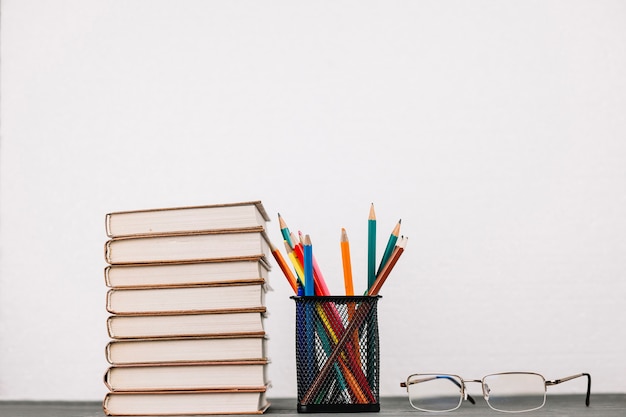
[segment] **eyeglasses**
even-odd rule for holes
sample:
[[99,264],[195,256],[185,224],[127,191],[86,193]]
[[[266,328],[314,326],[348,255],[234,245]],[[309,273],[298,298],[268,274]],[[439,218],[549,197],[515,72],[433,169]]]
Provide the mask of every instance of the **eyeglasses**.
[[589,373],[583,373],[549,381],[539,374],[528,372],[509,372],[488,375],[479,380],[465,380],[457,375],[447,374],[414,374],[409,376],[406,381],[401,383],[401,388],[406,386],[411,406],[418,410],[430,412],[442,412],[451,411],[459,408],[463,400],[467,400],[475,405],[475,401],[467,392],[466,383],[472,382],[481,384],[484,399],[491,408],[497,411],[514,413],[531,411],[541,408],[545,404],[547,387],[555,385],[584,376],[588,378],[586,398],[586,405],[589,406],[590,398],[591,378]]

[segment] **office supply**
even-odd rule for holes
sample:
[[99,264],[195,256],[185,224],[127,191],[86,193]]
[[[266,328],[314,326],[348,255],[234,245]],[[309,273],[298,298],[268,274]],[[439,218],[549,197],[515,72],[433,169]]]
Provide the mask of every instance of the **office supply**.
[[346,297],[331,296],[313,252],[310,235],[299,232],[297,236],[287,228],[283,218],[279,215],[282,236],[290,236],[291,245],[285,238],[284,246],[298,276],[304,277],[304,292],[298,284],[298,296],[292,297],[296,302],[296,357],[298,388],[298,412],[330,412],[379,411],[378,390],[379,367],[378,326],[375,307],[380,289],[403,252],[406,241],[404,237],[398,242],[401,220],[397,223],[392,231],[379,267],[376,272],[376,217],[372,203],[368,220],[368,286],[365,296],[355,297],[347,231],[342,227],[340,243]]
[[373,203],[371,203],[368,219],[368,266],[367,270],[368,274],[368,289],[373,284],[375,280],[376,270],[375,271],[376,265],[376,217]]
[[[370,311],[372,308],[373,301],[368,302],[362,302],[357,305],[353,318],[346,327],[344,332],[334,347],[331,354],[327,358],[320,369],[316,373],[311,383],[306,385],[309,388],[304,391],[303,395],[298,397],[301,404],[308,404],[312,402],[316,395],[318,395],[323,384],[328,375],[330,369],[339,356],[345,351],[346,355],[350,353],[350,346],[346,347],[353,335],[353,332],[366,322],[366,317],[370,316]],[[377,300],[377,297],[365,297],[366,300]],[[368,381],[361,379],[360,383]],[[376,411],[374,403],[374,410],[369,411]]]
[[119,237],[165,234],[198,233],[234,230],[253,229],[263,226],[270,220],[260,200],[232,203],[196,206],[122,211],[108,213],[105,217],[106,235],[112,238]]
[[380,272],[389,259],[394,249],[399,236],[400,229],[401,223],[400,219],[396,224],[394,228],[391,233],[381,260],[380,264],[376,273],[377,277],[380,273]]
[[305,292],[305,296],[311,296],[315,295],[314,288],[313,260],[312,250],[312,246],[309,235],[306,235],[304,239],[303,248],[303,261],[305,284],[304,288]]
[[400,241],[395,247],[389,260],[385,265],[374,283],[368,291],[368,294],[374,296],[378,294],[383,284],[384,284],[390,273],[400,257],[403,253],[408,240],[408,237],[403,236]]
[[284,241],[285,247],[289,258],[294,268],[300,288],[303,289],[304,285],[304,273],[302,265],[297,258],[293,248],[289,245],[287,241]]
[[[379,376],[378,341],[378,330],[376,308],[378,297],[366,297],[327,296],[323,297],[292,297],[296,303],[296,361],[298,388],[298,412],[308,412],[378,411],[380,407],[378,403]],[[316,337],[322,341],[323,354],[311,355],[307,339],[302,337],[312,330],[316,332]],[[327,317],[320,312],[337,311],[336,319],[345,331],[333,335],[326,323]],[[351,345],[355,332],[359,335],[360,357],[354,357],[355,347]],[[297,317],[302,311],[311,310],[317,313],[309,317]],[[368,308],[357,307],[354,314],[349,314],[350,305],[368,305]],[[358,333],[358,328],[365,325],[369,328],[367,332]]]
[[273,256],[290,285],[295,294],[297,294],[297,284],[296,279],[290,269],[279,250],[269,241],[270,246],[270,250]]
[[283,238],[292,249],[294,245],[294,242],[292,241],[291,234],[287,225],[285,221],[280,214],[281,213],[278,213],[279,225]]
[[[318,295],[331,295],[327,285],[318,263],[314,254],[312,254],[312,259],[314,278],[315,285],[316,289],[315,294]],[[299,235],[301,236],[302,232],[298,231]],[[301,238],[300,241],[304,241]]]
[[342,259],[342,265],[344,276],[344,283],[346,295],[350,296],[354,295],[354,290],[353,286],[352,273],[349,240],[345,228],[341,228],[341,234],[340,243]]

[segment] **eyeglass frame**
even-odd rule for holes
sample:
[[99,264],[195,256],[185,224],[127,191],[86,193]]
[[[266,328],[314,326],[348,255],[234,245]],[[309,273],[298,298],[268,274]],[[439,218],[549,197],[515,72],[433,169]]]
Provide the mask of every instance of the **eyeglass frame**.
[[[428,412],[447,412],[456,410],[461,407],[464,400],[468,400],[470,403],[475,404],[474,398],[467,392],[466,385],[467,382],[480,383],[482,388],[483,396],[488,406],[495,411],[513,413],[533,411],[542,408],[545,404],[547,396],[547,387],[556,385],[581,377],[586,376],[588,380],[585,403],[588,408],[590,403],[591,377],[589,373],[581,373],[553,380],[548,380],[541,374],[533,372],[502,372],[500,373],[494,373],[483,376],[481,379],[465,379],[455,374],[439,373],[417,373],[409,375],[406,380],[400,383],[400,386],[407,389],[407,395],[409,388],[409,382],[411,378],[420,375],[429,376],[440,375],[453,377],[457,379],[460,383],[453,379],[450,380],[461,389],[459,402],[455,408],[438,411],[436,410],[424,410],[416,407],[409,401],[412,407],[418,410]],[[510,374],[533,375],[539,376],[544,380],[545,388],[543,403],[538,407],[526,410],[513,411],[507,410],[501,410],[493,407],[490,403],[487,397],[485,383],[485,379],[492,376],[503,375],[512,375]]]

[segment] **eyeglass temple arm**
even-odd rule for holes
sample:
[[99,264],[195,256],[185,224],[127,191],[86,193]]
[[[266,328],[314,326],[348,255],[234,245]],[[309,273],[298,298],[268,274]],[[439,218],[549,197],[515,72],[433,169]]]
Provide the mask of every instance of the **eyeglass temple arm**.
[[[462,388],[461,384],[455,379],[447,376],[435,376],[437,377],[430,378],[426,380],[419,380],[411,382],[410,384],[416,384],[421,382],[425,382],[425,381],[439,378],[446,379],[455,384],[458,388]],[[475,401],[472,396],[466,393],[467,395],[467,400],[471,402],[469,403],[475,404]],[[402,387],[407,387],[407,383],[405,382],[401,382],[400,385]]]
[[590,374],[586,373],[582,373],[578,374],[566,377],[560,379],[556,379],[552,381],[546,381],[546,386],[551,386],[560,384],[560,383],[584,376],[586,376],[588,380],[587,386],[586,399],[585,404],[586,402],[586,406],[589,406],[590,402],[591,377]]

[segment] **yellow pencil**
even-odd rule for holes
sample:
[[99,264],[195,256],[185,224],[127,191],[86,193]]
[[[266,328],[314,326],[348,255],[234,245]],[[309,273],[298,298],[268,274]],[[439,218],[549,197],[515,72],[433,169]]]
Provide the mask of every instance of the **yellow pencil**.
[[304,273],[303,268],[301,264],[295,255],[294,251],[286,240],[284,242],[286,251],[291,262],[295,270],[298,277],[298,281],[301,286],[304,287]]

